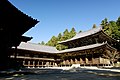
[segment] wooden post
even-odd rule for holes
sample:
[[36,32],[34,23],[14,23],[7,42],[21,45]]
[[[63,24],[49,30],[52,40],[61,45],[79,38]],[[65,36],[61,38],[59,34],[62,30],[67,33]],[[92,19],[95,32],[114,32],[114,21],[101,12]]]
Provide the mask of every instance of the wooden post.
[[54,67],[54,63],[53,61],[53,65]]
[[33,61],[33,68],[35,68],[35,61]]
[[93,54],[94,52],[92,50],[92,66],[94,63],[94,59]]
[[50,68],[51,66],[51,61],[50,63]]
[[43,61],[42,63],[42,69],[43,67]]
[[38,64],[38,69],[39,67],[39,60],[37,66]]
[[88,63],[88,58],[86,56],[85,61],[87,65]]
[[81,65],[83,61],[81,57],[80,59],[80,63]]
[[75,57],[75,64],[79,63],[78,62],[78,61]]
[[15,46],[15,50],[14,57],[16,61],[17,55],[17,46]]
[[28,68],[30,68],[30,61],[28,61]]
[[48,65],[47,67],[49,67],[50,63],[48,62],[47,61]]
[[94,63],[94,58],[92,56],[92,66]]
[[23,67],[25,65],[25,61],[23,61]]
[[71,58],[70,62],[72,65],[74,63],[72,59]]

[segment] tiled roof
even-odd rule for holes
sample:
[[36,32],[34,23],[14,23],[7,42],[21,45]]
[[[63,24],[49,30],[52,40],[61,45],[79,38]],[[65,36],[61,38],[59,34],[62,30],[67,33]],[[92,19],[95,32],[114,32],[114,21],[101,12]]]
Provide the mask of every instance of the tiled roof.
[[48,46],[42,45],[37,44],[28,42],[27,43],[23,42],[21,42],[21,43],[18,47],[18,49],[28,50],[32,51],[43,52],[50,53],[54,53],[58,51],[55,47]]
[[112,47],[106,42],[107,43],[101,43],[93,44],[85,46],[74,48],[64,50],[60,51],[59,52],[59,53],[63,53],[70,52],[79,51],[89,49],[100,47],[106,45],[110,48],[114,49],[115,51],[116,49]]
[[81,38],[94,34],[101,31],[102,29],[102,27],[97,27],[99,28],[94,28],[90,30],[86,31],[76,34],[73,38],[63,41],[62,41],[58,43],[62,43],[70,41]]
[[84,50],[89,49],[100,47],[106,45],[110,48],[114,49],[116,48],[111,47],[108,43],[107,45],[107,41],[106,43],[101,43],[93,44],[85,46],[74,48],[64,50],[60,51],[59,51],[54,47],[42,45],[37,44],[33,43],[29,43],[28,41],[28,43],[22,42],[21,43],[18,47],[18,49],[28,50],[33,51],[41,52],[50,53],[62,53],[71,52]]

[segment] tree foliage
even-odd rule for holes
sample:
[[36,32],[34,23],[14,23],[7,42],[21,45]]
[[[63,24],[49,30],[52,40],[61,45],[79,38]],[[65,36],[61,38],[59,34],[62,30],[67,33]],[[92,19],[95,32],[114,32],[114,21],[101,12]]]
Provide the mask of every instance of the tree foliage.
[[70,38],[70,34],[67,28],[63,33],[63,36],[61,38],[62,41],[66,40]]
[[114,21],[109,21],[109,23],[106,17],[103,21],[102,19],[101,25],[103,28],[103,29],[105,32],[107,34],[111,37],[117,40],[119,40],[120,38],[120,18],[119,16],[118,20]]
[[[53,46],[57,48],[58,50],[62,50],[67,48],[68,47],[57,43],[60,41],[63,41],[71,38],[75,36],[77,32],[76,31],[74,27],[69,31],[67,30],[69,29],[64,29],[66,30],[62,33],[59,33],[58,36],[52,36],[52,38],[45,44],[43,40],[40,44],[44,45]],[[100,26],[101,25],[105,33],[109,35],[111,37],[115,39],[120,41],[120,17],[115,21],[108,21],[108,20],[106,17],[103,21],[102,19]],[[96,24],[95,25],[94,23],[92,28],[96,28],[97,27]],[[79,33],[82,32],[80,29]],[[118,48],[120,45],[120,43],[119,45]],[[120,49],[119,47],[118,49]]]
[[37,44],[44,45],[45,45],[45,42],[43,41],[40,43]]
[[75,36],[76,35],[76,31],[74,27],[73,27],[70,32],[69,34],[69,38],[71,38]]
[[54,36],[45,44],[49,46],[54,46],[54,48],[57,44],[58,38]]
[[119,50],[120,50],[120,46],[119,48],[120,44],[120,17],[117,17],[119,18],[115,21],[108,21],[106,17],[103,21],[102,19],[101,25],[105,33],[114,39],[117,39],[115,40],[119,41],[115,47],[116,48]]
[[59,33],[57,37],[54,36],[45,44],[49,46],[54,46],[55,47],[59,50],[63,50],[68,48],[69,47],[61,44],[58,44],[59,41],[63,41],[71,38],[75,36],[76,35],[76,31],[75,28],[72,28],[69,33],[68,29],[65,29],[65,30],[62,35],[62,33]]

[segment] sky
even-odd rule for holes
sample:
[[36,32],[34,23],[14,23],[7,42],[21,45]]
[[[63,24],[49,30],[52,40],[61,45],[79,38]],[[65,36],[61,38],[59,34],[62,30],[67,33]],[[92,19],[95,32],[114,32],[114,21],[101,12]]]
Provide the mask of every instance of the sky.
[[100,26],[102,20],[106,18],[109,20],[107,21],[116,21],[120,15],[120,0],[9,0],[13,5],[19,9],[19,10],[35,19],[36,19],[41,22],[36,24],[36,25],[26,32],[25,32],[24,36],[33,37],[33,39],[29,42],[35,43],[39,43],[42,41],[44,41],[46,43],[52,36],[56,36],[60,33],[62,33],[67,29],[70,31],[73,26],[78,33],[80,30],[84,31],[88,30],[92,28],[93,24],[95,24],[98,26]]

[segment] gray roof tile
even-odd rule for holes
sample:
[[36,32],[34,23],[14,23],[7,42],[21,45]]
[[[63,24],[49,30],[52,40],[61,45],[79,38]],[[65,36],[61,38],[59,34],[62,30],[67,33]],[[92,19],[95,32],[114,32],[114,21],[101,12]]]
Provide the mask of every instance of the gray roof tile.
[[42,45],[37,44],[28,42],[27,43],[23,42],[21,42],[21,43],[18,47],[18,49],[29,50],[41,52],[52,53],[54,53],[58,51],[55,47],[48,46]]
[[74,48],[64,50],[60,51],[59,51],[54,47],[42,45],[31,43],[27,42],[29,43],[22,42],[21,43],[18,47],[18,49],[28,50],[33,51],[43,52],[48,53],[62,53],[71,52],[83,50],[90,49],[103,46],[103,45],[109,45],[107,46],[113,49],[116,49],[112,47],[108,44],[106,43],[108,42],[104,43],[101,43],[93,44],[85,46]]
[[89,49],[100,47],[104,45],[107,45],[108,47],[113,49],[116,50],[116,49],[112,47],[106,42],[104,43],[98,43],[85,46],[74,48],[63,50],[58,52],[60,53],[64,53],[69,52],[79,51]]
[[102,27],[97,27],[99,28],[94,28],[90,30],[79,33],[76,34],[73,38],[63,41],[62,41],[58,43],[62,43],[70,41],[81,38],[94,34],[101,31],[102,29]]

